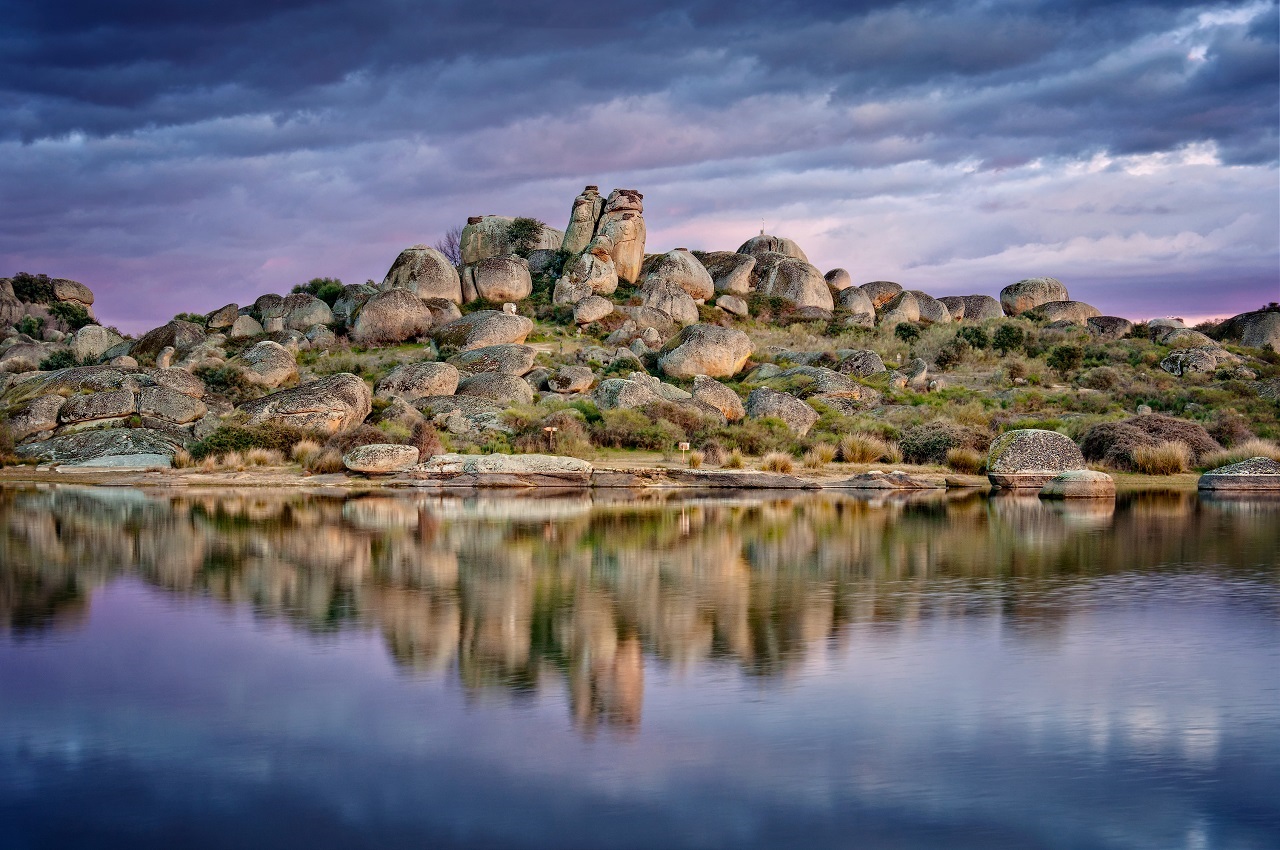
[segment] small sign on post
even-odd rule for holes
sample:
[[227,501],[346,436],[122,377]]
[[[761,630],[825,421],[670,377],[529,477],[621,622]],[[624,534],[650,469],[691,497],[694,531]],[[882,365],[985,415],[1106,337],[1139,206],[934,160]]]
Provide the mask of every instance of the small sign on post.
[[690,442],[678,442],[678,448],[682,453],[682,461],[687,466],[687,453],[690,448]]
[[555,452],[555,435],[558,429],[556,426],[546,426],[543,430],[548,434],[548,440],[549,450],[553,455]]

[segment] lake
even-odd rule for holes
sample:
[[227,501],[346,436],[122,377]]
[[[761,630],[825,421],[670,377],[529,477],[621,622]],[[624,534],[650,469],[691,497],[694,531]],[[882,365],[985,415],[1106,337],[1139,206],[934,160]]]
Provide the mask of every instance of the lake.
[[972,494],[693,493],[488,495],[336,494],[246,490],[164,491],[73,487],[0,488],[0,846],[5,847],[864,848],[1280,848],[1280,500],[1208,500],[1191,492],[1125,493],[1113,504],[1048,504],[1031,497]]

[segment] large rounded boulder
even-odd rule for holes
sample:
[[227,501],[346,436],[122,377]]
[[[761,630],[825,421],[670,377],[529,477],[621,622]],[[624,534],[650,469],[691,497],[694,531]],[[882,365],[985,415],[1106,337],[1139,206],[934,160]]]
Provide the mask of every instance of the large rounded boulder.
[[403,250],[390,267],[381,285],[382,289],[406,289],[421,298],[444,298],[458,304],[462,303],[461,281],[458,271],[448,259],[436,249],[420,244]]
[[1272,311],[1256,311],[1237,315],[1225,321],[1219,329],[1223,338],[1251,348],[1266,348],[1280,353],[1280,312]]
[[1280,462],[1264,456],[1258,456],[1208,471],[1199,478],[1198,489],[1214,491],[1280,492]]
[[500,344],[523,343],[533,328],[533,322],[526,317],[493,310],[484,310],[468,314],[435,329],[431,335],[439,344],[467,350]]
[[669,280],[657,279],[645,282],[640,291],[641,303],[642,307],[658,311],[668,317],[677,324],[683,326],[691,325],[697,322],[699,317],[698,306],[692,297],[679,285]]
[[248,416],[248,425],[277,424],[314,432],[330,434],[348,430],[363,422],[372,410],[372,393],[363,380],[351,373],[341,373],[275,393],[262,398],[244,403],[239,408]]
[[686,249],[677,249],[660,256],[647,267],[646,282],[660,281],[673,284],[681,288],[694,300],[704,300],[714,297],[716,291],[712,277],[706,268]]
[[991,319],[998,319],[1004,317],[1003,308],[998,300],[988,295],[967,295],[962,297],[964,302],[963,317],[965,321],[980,322]]
[[695,324],[685,328],[665,346],[658,362],[662,371],[670,377],[689,378],[699,375],[714,377],[728,377],[736,374],[751,355],[752,345],[749,337],[741,331],[715,325]]
[[409,290],[397,288],[382,292],[370,298],[358,312],[352,332],[352,339],[361,344],[390,344],[403,342],[427,333],[432,328],[432,313],[422,299]]
[[531,347],[519,344],[502,344],[469,350],[458,354],[449,361],[461,370],[474,373],[487,372],[518,376],[522,376],[533,369],[537,351]]
[[745,405],[746,415],[750,419],[776,418],[785,423],[790,430],[798,436],[804,436],[820,417],[816,410],[805,402],[787,393],[773,390],[765,387],[760,387],[751,392]]
[[749,239],[737,249],[737,253],[754,256],[758,258],[765,253],[778,253],[807,263],[808,259],[797,243],[788,238],[762,234]]
[[451,364],[439,362],[407,363],[397,367],[378,383],[376,387],[377,394],[383,396],[398,396],[410,402],[430,396],[449,396],[455,394],[460,378],[459,370]]
[[872,281],[858,286],[870,299],[874,307],[878,310],[903,291],[903,287],[898,283],[890,281]]
[[465,269],[466,278],[463,284],[465,294],[472,286],[477,298],[494,303],[516,302],[527,298],[532,292],[532,280],[527,260],[516,256],[505,256],[488,258]]
[[331,308],[327,303],[313,295],[306,293],[294,293],[285,297],[281,306],[284,329],[304,332],[313,326],[330,324],[334,318]]
[[205,334],[199,326],[183,320],[175,319],[166,324],[150,331],[133,343],[129,353],[136,359],[153,359],[166,347],[172,347],[178,357],[184,356],[205,339]]
[[1049,277],[1041,277],[1022,280],[1004,287],[1000,293],[1000,301],[1005,314],[1011,316],[1019,315],[1049,302],[1070,300],[1066,287],[1057,279]]
[[283,346],[273,341],[265,340],[256,344],[231,360],[228,364],[238,367],[246,380],[258,386],[274,389],[291,380],[296,380],[298,376],[297,364],[293,353]]
[[757,262],[754,256],[732,252],[709,252],[696,255],[710,275],[716,292],[734,295],[746,295],[751,291],[752,275]]
[[991,445],[987,464],[988,476],[993,485],[1003,488],[1041,488],[1062,471],[1086,469],[1085,460],[1079,447],[1069,438],[1059,432],[1040,429],[1020,429],[1007,432]]
[[1084,302],[1067,300],[1065,301],[1051,301],[1040,305],[1030,311],[1030,316],[1050,322],[1068,322],[1072,324],[1083,326],[1087,325],[1089,319],[1102,315],[1098,309]]
[[387,474],[405,471],[419,462],[419,449],[413,446],[394,444],[366,444],[352,449],[343,456],[342,460],[345,467],[351,471],[364,474]]
[[803,259],[788,257],[777,258],[776,254],[761,262],[758,257],[756,273],[757,281],[756,288],[759,294],[780,298],[799,308],[817,308],[829,312],[834,310],[835,304],[832,292],[821,272]]

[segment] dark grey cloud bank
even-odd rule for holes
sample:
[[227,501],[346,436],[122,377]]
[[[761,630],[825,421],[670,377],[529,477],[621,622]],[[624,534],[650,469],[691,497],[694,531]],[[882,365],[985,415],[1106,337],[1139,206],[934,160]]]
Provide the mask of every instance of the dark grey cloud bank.
[[1277,3],[717,3],[659,4],[456,2],[60,2],[0,1],[0,273],[39,271],[82,279],[97,290],[105,319],[144,328],[184,309],[205,310],[326,274],[354,281],[381,276],[400,247],[436,236],[470,213],[534,214],[560,226],[580,184],[629,185],[646,192],[652,247],[732,247],[761,226],[791,235],[824,267],[844,265],[861,278],[891,277],[939,291],[993,291],[1017,277],[1052,273],[1105,310],[1138,316],[1223,314],[1280,297],[1280,183],[1277,179],[1280,73]]

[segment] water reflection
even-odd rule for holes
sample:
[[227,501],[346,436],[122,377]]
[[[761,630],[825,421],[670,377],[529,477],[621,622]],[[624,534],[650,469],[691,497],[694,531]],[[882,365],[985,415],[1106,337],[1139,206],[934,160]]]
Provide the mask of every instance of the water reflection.
[[[900,631],[922,621],[987,615],[1022,640],[1057,642],[1068,619],[1106,601],[1079,580],[1189,564],[1224,570],[1259,569],[1275,581],[1280,501],[1201,500],[1193,493],[1134,493],[1104,504],[1045,503],[1033,497],[940,494],[893,498],[791,493],[770,497],[676,495],[535,498],[381,495],[347,498],[321,494],[221,490],[174,495],[123,490],[60,487],[0,490],[0,626],[17,637],[31,639],[83,624],[95,591],[115,576],[133,575],[169,591],[250,605],[264,617],[283,618],[316,633],[360,626],[378,630],[398,665],[411,674],[455,678],[473,698],[499,693],[528,696],[545,687],[567,693],[574,721],[585,731],[601,726],[633,731],[641,722],[647,656],[685,672],[706,664],[730,664],[755,677],[783,677],[826,647],[839,648],[857,626]],[[1191,735],[1187,747],[1204,746],[1204,738]]]

